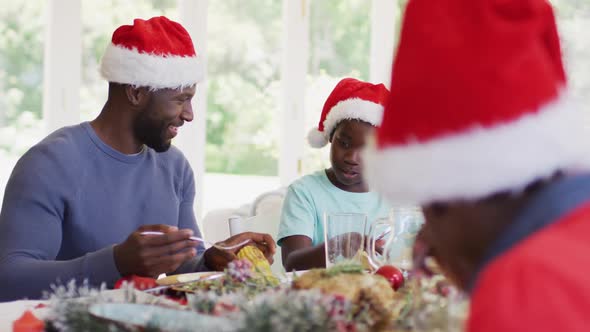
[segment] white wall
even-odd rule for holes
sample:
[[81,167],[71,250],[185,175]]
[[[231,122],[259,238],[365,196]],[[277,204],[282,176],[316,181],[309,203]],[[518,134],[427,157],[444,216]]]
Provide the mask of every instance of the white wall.
[[79,93],[81,77],[81,0],[48,0],[48,16],[46,28],[45,50],[44,54],[43,113],[47,132],[51,132],[61,127],[78,123],[80,118],[80,100]]

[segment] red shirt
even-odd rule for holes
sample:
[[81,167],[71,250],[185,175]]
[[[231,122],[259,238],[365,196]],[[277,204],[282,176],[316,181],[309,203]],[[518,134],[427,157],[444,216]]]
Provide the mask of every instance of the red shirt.
[[468,331],[498,332],[519,331],[565,331],[569,332],[582,331],[590,331],[590,202],[586,202],[565,214],[559,220],[531,235],[495,259],[482,270],[472,294],[471,311],[467,326]]

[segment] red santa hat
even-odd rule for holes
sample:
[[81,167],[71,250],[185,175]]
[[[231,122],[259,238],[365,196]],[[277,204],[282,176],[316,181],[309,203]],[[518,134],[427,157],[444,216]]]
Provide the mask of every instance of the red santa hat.
[[376,127],[381,123],[384,106],[390,91],[382,84],[373,84],[352,78],[343,78],[336,86],[327,99],[322,110],[321,117],[317,128],[312,129],[308,135],[308,141],[310,145],[315,148],[320,148],[324,146],[329,142],[331,134],[339,122],[346,119],[354,119],[363,121],[371,124]]
[[153,89],[172,88],[178,88],[195,85],[204,77],[204,70],[202,64],[195,51],[190,35],[179,23],[172,21],[165,17],[161,16],[147,20],[135,19],[133,25],[124,25],[116,29],[102,59],[100,71],[103,77],[110,82],[149,87]]
[[537,179],[551,176],[557,170],[567,171],[588,169],[589,140],[584,128],[583,115],[566,91],[566,81],[554,15],[551,7],[546,0],[511,0],[503,1],[481,0],[411,0],[407,6],[398,52],[394,61],[391,94],[385,110],[383,122],[364,155],[367,179],[372,189],[378,190],[392,201],[422,204],[438,201],[479,199],[498,192],[519,190]]

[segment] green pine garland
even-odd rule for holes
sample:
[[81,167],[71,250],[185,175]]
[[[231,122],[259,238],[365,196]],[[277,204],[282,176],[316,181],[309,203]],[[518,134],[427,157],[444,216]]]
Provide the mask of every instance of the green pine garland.
[[[270,287],[267,281],[253,277],[242,282],[214,280],[204,288],[188,295],[188,307],[196,312],[210,314],[227,316],[226,325],[218,328],[225,332],[255,332],[278,331],[282,332],[309,331],[366,331],[373,325],[367,313],[369,308],[358,307],[341,297],[325,295],[316,290],[294,290],[278,287]],[[91,331],[103,332],[135,331],[139,330],[129,326],[117,325],[98,319],[90,315],[88,311],[89,307],[94,304],[111,302],[104,289],[90,289],[87,284],[77,287],[73,281],[64,286],[53,287],[50,296],[50,318],[46,323],[46,332]],[[448,326],[459,318],[449,316],[450,300],[437,294],[436,289],[442,277],[410,279],[406,281],[406,286],[401,290],[404,294],[403,308],[395,323],[396,327],[402,330],[418,327],[432,329]],[[158,304],[161,298],[146,296],[128,285],[121,290],[125,295],[123,301],[127,303],[150,304]],[[362,266],[345,264],[335,266],[322,272],[329,277],[344,273],[363,273]],[[187,321],[172,322],[171,331],[192,331],[199,330],[200,326],[187,326]],[[148,332],[161,332],[157,327],[149,326],[141,330]],[[467,303],[463,303],[458,307],[460,312],[467,309]],[[140,300],[138,294],[142,295]]]

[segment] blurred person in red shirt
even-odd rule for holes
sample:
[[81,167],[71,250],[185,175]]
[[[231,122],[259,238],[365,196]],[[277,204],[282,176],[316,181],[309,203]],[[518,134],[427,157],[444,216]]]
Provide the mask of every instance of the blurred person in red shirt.
[[385,109],[383,122],[364,155],[369,185],[392,201],[422,205],[426,222],[419,239],[428,247],[449,279],[472,296],[467,331],[587,331],[590,327],[590,285],[588,278],[590,268],[590,141],[584,126],[584,116],[568,92],[555,19],[551,5],[546,0],[441,0],[437,1],[411,0],[406,10],[399,48],[394,63],[390,98]]

